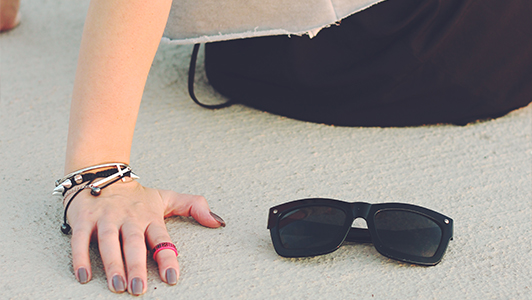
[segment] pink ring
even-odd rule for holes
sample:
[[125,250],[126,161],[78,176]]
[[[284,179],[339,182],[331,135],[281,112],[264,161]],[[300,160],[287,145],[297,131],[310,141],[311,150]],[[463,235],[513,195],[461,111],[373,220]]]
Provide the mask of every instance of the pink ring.
[[177,258],[178,254],[176,246],[173,243],[169,242],[163,242],[158,244],[153,248],[152,253],[153,251],[153,259],[155,260],[157,253],[162,250],[166,249],[170,249],[174,251],[176,255]]

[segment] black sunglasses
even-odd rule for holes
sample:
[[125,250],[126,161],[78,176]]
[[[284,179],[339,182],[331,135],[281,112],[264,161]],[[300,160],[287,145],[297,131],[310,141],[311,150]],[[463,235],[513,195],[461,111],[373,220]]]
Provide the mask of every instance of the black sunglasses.
[[[390,203],[372,204],[361,202],[352,203],[330,199],[315,198],[298,200],[286,203],[270,208],[268,224],[274,248],[278,254],[284,257],[302,257],[322,255],[335,251],[341,246],[344,241],[352,242],[373,243],[377,251],[387,257],[404,262],[428,266],[435,265],[440,262],[453,235],[453,220],[437,212],[416,205],[400,203]],[[350,227],[356,218],[364,218],[367,224],[367,229]]]

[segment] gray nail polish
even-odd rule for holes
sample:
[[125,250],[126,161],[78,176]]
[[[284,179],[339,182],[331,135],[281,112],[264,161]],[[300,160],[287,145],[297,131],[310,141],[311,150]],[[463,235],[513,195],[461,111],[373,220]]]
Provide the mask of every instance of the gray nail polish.
[[168,268],[166,271],[166,280],[167,284],[171,285],[175,285],[177,282],[177,275],[176,270],[172,268]]
[[112,279],[112,283],[114,291],[118,293],[121,293],[125,291],[125,287],[124,280],[121,275],[115,275]]
[[78,277],[78,281],[82,284],[84,284],[88,282],[88,273],[86,269],[82,267],[78,269],[77,273]]
[[216,214],[212,212],[210,212],[211,216],[218,222],[220,223],[222,227],[225,227],[226,225],[225,221],[219,216]]
[[131,293],[134,295],[138,295],[142,294],[143,290],[143,283],[141,279],[137,277],[135,278],[133,278],[131,284]]

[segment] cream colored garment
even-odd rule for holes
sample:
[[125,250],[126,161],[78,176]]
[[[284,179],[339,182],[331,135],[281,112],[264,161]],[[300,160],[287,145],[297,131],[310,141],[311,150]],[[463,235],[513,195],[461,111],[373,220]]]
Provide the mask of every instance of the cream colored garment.
[[307,34],[313,37],[323,28],[332,25],[346,17],[371,6],[385,0],[174,0],[167,25],[165,31],[163,40],[178,44],[200,43],[261,36],[290,34],[299,35]]

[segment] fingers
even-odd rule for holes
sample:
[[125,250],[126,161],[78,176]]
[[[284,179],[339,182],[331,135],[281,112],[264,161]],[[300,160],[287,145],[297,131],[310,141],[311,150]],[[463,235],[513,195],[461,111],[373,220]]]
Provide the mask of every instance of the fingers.
[[[126,185],[113,185],[106,191],[108,195],[102,195],[95,201],[83,201],[80,197],[69,210],[69,218],[72,228],[72,241],[73,265],[77,280],[82,283],[88,282],[92,275],[89,257],[89,245],[92,239],[97,240],[102,260],[108,280],[109,289],[114,292],[119,293],[126,291],[134,295],[144,294],[147,290],[147,267],[146,263],[147,253],[146,245],[151,249],[158,244],[172,241],[166,229],[163,217],[172,215],[191,216],[204,226],[215,228],[225,226],[225,222],[217,215],[211,212],[206,200],[200,196],[180,194],[170,191],[162,191],[140,187],[134,183]],[[171,285],[176,284],[179,277],[179,266],[175,252],[171,249],[161,249],[154,258],[159,266],[159,274],[162,280]]]
[[221,226],[225,228],[225,223],[223,219],[217,215],[211,212],[208,204],[205,198],[201,196],[181,194],[171,191],[163,190],[158,191],[166,204],[167,202],[167,208],[165,212],[165,217],[177,215],[182,216],[191,216],[202,225],[207,227],[216,228]]
[[140,295],[146,292],[147,286],[146,245],[143,228],[142,228],[136,224],[131,223],[122,224],[122,239],[123,253],[127,271],[128,284],[127,290],[134,295]]
[[119,236],[119,229],[113,224],[101,222],[98,226],[98,242],[100,253],[107,277],[108,281],[108,286],[110,290],[116,293],[123,293],[126,289],[126,275],[124,269],[121,247]]
[[[142,295],[146,290],[147,285],[146,274],[146,241],[151,249],[161,241],[166,242],[171,241],[163,221],[159,223],[154,223],[148,227],[144,234],[142,227],[132,224],[122,226],[122,236],[123,246],[120,242],[120,232],[118,227],[111,222],[107,223],[103,222],[98,223],[98,240],[100,253],[105,269],[108,280],[108,285],[110,290],[117,293],[122,293],[127,289],[132,295]],[[161,279],[171,285],[176,284],[179,276],[179,267],[174,251],[166,249],[157,253],[156,260],[159,266],[159,270]],[[124,270],[124,259],[126,263],[127,273]],[[122,245],[123,247],[124,257],[122,257]]]
[[[158,251],[154,258],[158,265],[160,278],[168,284],[172,285],[176,284],[179,277],[179,265],[177,259],[176,254],[173,250],[169,249],[165,249]],[[149,249],[153,249],[157,245],[161,243],[167,242],[171,242],[171,239],[164,224],[165,223],[153,223],[148,226],[146,232],[146,236],[149,248]]]
[[82,284],[86,283],[90,280],[92,275],[89,256],[89,248],[90,240],[92,232],[93,225],[87,221],[86,223],[78,224],[73,228],[72,235],[71,243],[72,251],[72,256],[74,272],[77,280]]

